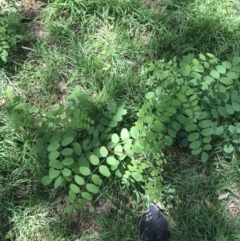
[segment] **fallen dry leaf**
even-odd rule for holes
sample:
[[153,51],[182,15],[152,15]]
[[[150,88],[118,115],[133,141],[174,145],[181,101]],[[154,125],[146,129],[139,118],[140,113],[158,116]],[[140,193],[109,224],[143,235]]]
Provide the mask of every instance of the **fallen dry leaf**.
[[72,220],[76,220],[75,219],[79,218],[80,214],[78,210],[76,209],[74,209],[72,215]]
[[218,198],[218,200],[226,199],[229,195],[230,193],[228,191],[227,193],[221,194]]
[[0,99],[0,107],[4,106],[6,102],[5,101],[3,98],[1,101]]
[[209,200],[205,199],[205,202],[208,208],[213,208],[211,209],[216,210],[216,208]]

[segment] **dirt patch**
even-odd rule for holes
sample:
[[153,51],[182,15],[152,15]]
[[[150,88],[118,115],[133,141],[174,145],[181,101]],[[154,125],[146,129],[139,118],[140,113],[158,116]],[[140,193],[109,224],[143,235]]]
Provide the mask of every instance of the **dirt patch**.
[[228,209],[232,216],[240,215],[240,199],[236,197],[232,197],[232,199],[231,197],[227,205]]
[[36,18],[40,16],[42,10],[46,5],[45,1],[41,0],[31,0],[26,4],[22,4],[24,5],[20,8],[23,9],[21,15],[23,19],[22,20],[23,23],[27,23],[27,29],[36,36],[39,37],[45,37],[49,35],[49,32],[43,29],[40,23],[38,22],[33,22]]
[[21,5],[19,6],[22,10],[23,9],[22,13],[21,13],[24,18],[32,20],[34,19],[38,16],[42,8],[46,5],[45,1],[41,0],[31,0],[27,1],[21,1]]
[[[98,236],[99,234],[99,228],[96,222],[93,217],[92,212],[94,212],[94,209],[90,202],[86,204],[86,205],[82,211],[74,210],[73,214],[74,216],[71,224],[77,232],[82,233],[83,233],[86,235],[94,236]],[[77,219],[76,217],[77,215]]]
[[[98,236],[100,232],[100,228],[95,220],[96,213],[98,215],[104,215],[109,213],[112,207],[112,203],[108,200],[104,199],[100,199],[94,206],[89,202],[84,206],[83,210],[79,210],[75,209],[73,211],[72,216],[70,219],[70,225],[76,234],[80,234],[92,236]],[[58,208],[59,215],[65,215],[62,207],[61,204]]]
[[158,8],[164,6],[164,4],[162,2],[154,0],[144,0],[143,2],[150,8]]
[[195,161],[188,160],[186,163],[187,158],[191,155],[190,151],[188,147],[183,147],[181,146],[177,143],[176,142],[173,146],[167,147],[164,151],[165,158],[169,161],[169,160],[173,163],[178,165],[182,165],[184,169],[185,168],[190,168],[194,166],[195,165]]

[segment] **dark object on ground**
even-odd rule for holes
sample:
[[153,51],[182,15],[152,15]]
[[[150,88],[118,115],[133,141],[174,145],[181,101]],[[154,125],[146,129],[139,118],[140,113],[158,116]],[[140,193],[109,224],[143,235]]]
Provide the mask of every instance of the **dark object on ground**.
[[143,241],[168,241],[168,224],[164,216],[163,215],[163,211],[159,207],[155,205],[151,205],[147,213],[143,214],[140,221],[139,228],[139,238]]

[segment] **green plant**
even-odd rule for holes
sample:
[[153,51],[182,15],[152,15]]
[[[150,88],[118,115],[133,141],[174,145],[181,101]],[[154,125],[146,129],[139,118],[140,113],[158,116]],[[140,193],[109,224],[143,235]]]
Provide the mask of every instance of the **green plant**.
[[[99,188],[107,177],[122,178],[122,183],[127,186],[134,185],[136,182],[145,183],[145,187],[149,194],[156,195],[155,188],[160,182],[159,170],[155,169],[155,165],[161,166],[163,158],[162,154],[142,153],[144,149],[140,144],[144,145],[144,138],[141,142],[141,136],[138,129],[133,125],[128,132],[127,128],[120,128],[119,123],[123,120],[123,116],[127,114],[124,103],[114,104],[108,104],[105,110],[99,112],[90,108],[90,103],[85,95],[80,94],[79,90],[75,89],[73,93],[69,96],[70,105],[66,106],[62,105],[55,110],[48,111],[34,107],[26,103],[14,104],[11,110],[11,116],[16,126],[21,127],[31,126],[35,128],[39,128],[35,146],[31,150],[31,155],[37,155],[43,159],[48,159],[49,165],[49,174],[42,178],[42,184],[47,185],[54,181],[54,188],[63,187],[69,187],[68,201],[73,204],[68,206],[66,211],[70,213],[74,207],[79,208],[88,200],[92,200],[94,194],[99,193]],[[12,90],[8,90],[8,97],[13,103],[14,101]],[[154,158],[158,160],[154,163]],[[148,158],[153,159],[150,162]]]
[[162,62],[150,65],[148,70],[156,80],[161,79],[162,83],[161,87],[157,87],[155,92],[147,92],[146,97],[148,100],[138,114],[139,118],[136,125],[139,129],[147,131],[146,135],[151,141],[151,146],[155,145],[156,149],[160,150],[173,144],[174,140],[178,140],[184,146],[189,146],[193,155],[201,155],[201,159],[204,163],[209,159],[209,155],[215,146],[219,145],[217,139],[223,134],[223,121],[236,113],[240,111],[240,94],[238,85],[233,82],[239,78],[240,66],[240,57],[234,57],[231,62],[227,61],[220,63],[216,57],[208,53],[207,56],[200,54],[198,59],[191,55],[185,56],[178,66],[175,60],[167,63]]
[[16,14],[10,13],[12,14],[10,14],[6,16],[0,16],[0,50],[1,60],[5,63],[7,62],[10,49],[16,47],[17,43],[25,38],[24,37],[19,31],[20,27],[20,17]]
[[69,105],[62,105],[55,110],[48,111],[25,104],[18,104],[12,109],[11,113],[15,123],[20,126],[36,125],[40,127],[40,131],[36,140],[36,144],[32,149],[32,154],[38,154],[41,158],[48,159],[50,168],[48,174],[42,178],[42,184],[47,185],[54,181],[54,187],[69,187],[68,199],[71,204],[67,207],[66,212],[71,213],[75,207],[80,209],[87,201],[93,199],[93,195],[98,193],[105,179],[111,177],[120,178],[124,186],[131,186],[135,188],[140,184],[151,199],[156,199],[161,193],[161,167],[166,162],[162,151],[167,147],[172,145],[174,141],[179,141],[182,145],[190,147],[192,155],[201,156],[202,162],[206,163],[212,151],[219,145],[217,141],[223,133],[224,128],[222,121],[240,110],[240,95],[237,89],[233,87],[233,80],[239,77],[240,58],[235,56],[231,62],[225,61],[219,64],[217,58],[208,53],[207,57],[201,54],[198,59],[191,55],[185,56],[178,66],[176,60],[165,63],[161,61],[148,67],[151,78],[161,79],[162,85],[155,90],[147,93],[145,102],[137,114],[138,120],[131,126],[122,128],[121,122],[127,113],[124,103],[115,104],[110,103],[100,111],[94,108],[87,96],[80,93],[77,87],[69,97]]
[[225,144],[217,149],[220,149],[223,153],[225,158],[230,159],[232,159],[234,154],[239,153],[238,146],[240,142],[239,139],[240,127],[240,123],[236,122],[238,123],[234,123],[234,125],[230,125],[222,126],[218,128],[218,132],[220,139],[220,140]]

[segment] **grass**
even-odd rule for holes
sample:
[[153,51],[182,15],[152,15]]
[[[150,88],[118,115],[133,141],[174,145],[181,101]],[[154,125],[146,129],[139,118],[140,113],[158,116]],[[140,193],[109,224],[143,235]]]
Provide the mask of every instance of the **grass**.
[[[173,208],[171,210],[171,216],[175,223],[171,230],[172,240],[177,240],[181,237],[188,240],[239,240],[239,236],[238,231],[240,223],[239,215],[234,217],[229,212],[228,207],[230,200],[235,196],[231,192],[231,198],[227,200],[217,200],[220,195],[229,191],[230,186],[237,182],[239,186],[239,175],[236,171],[234,165],[221,160],[217,167],[216,164],[210,164],[204,169],[195,165],[191,168],[187,168],[183,163],[175,169],[174,176],[172,173],[172,179],[166,172],[165,174],[171,188],[175,189],[174,202]],[[195,235],[190,235],[192,233]]]
[[[33,104],[47,108],[64,101],[68,93],[77,85],[95,99],[96,104],[100,106],[107,102],[125,100],[129,111],[128,122],[133,123],[137,109],[142,105],[144,94],[158,81],[150,79],[147,73],[148,65],[162,58],[169,60],[176,56],[180,58],[188,53],[211,52],[219,58],[225,60],[240,50],[239,14],[240,8],[238,1],[212,0],[190,0],[186,1],[174,0],[150,1],[126,0],[116,1],[85,0],[81,1],[59,0],[50,2],[36,12],[37,18],[25,27],[33,33],[33,38],[24,45],[35,50],[12,54],[9,64],[0,70],[9,78],[1,76],[0,103],[6,96],[6,88],[13,83],[15,91],[20,90],[22,98],[26,98]],[[25,241],[36,240],[86,241],[91,240],[109,240],[124,241],[137,240],[136,235],[139,217],[146,208],[150,201],[138,193],[131,193],[127,199],[125,198],[127,190],[121,190],[117,182],[103,190],[99,199],[89,206],[74,220],[70,220],[62,211],[66,203],[64,192],[56,192],[41,185],[40,180],[43,174],[47,172],[47,164],[31,157],[29,151],[34,140],[34,134],[15,127],[8,117],[3,103],[0,107],[0,218],[0,240],[21,240]],[[205,166],[191,159],[176,147],[175,152],[183,158],[175,160],[172,152],[168,156],[168,163],[163,174],[164,187],[160,201],[166,201],[169,207],[169,213],[175,224],[170,225],[171,240],[197,240],[234,241],[239,240],[240,219],[239,214],[233,215],[229,210],[236,195],[240,196],[239,166],[238,157],[230,161],[218,156]],[[227,192],[231,193],[226,199],[219,201],[218,196]],[[100,199],[106,203],[101,205]],[[117,194],[111,190],[118,190]]]

